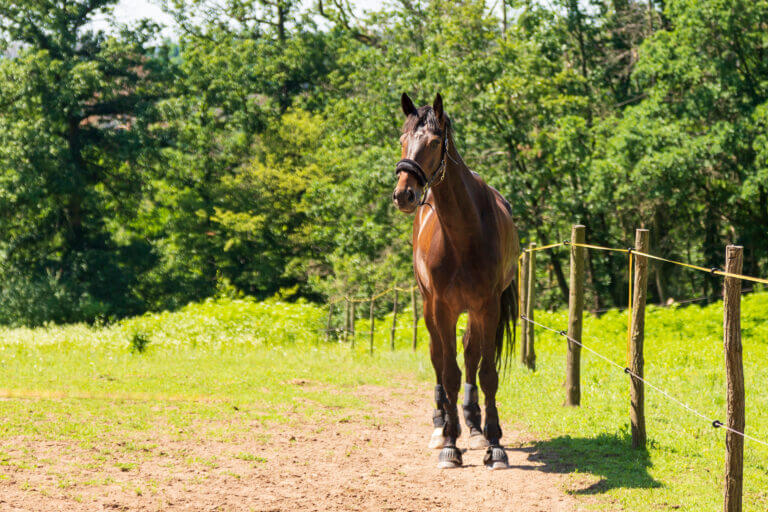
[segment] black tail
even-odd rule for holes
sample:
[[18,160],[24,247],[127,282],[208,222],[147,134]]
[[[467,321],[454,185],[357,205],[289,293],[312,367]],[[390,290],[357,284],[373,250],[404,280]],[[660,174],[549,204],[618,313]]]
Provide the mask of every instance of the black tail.
[[[514,278],[511,283],[502,293],[500,307],[500,318],[496,333],[495,348],[495,361],[497,370],[506,369],[514,349],[516,321],[518,317],[517,284]],[[510,320],[512,324],[510,328]]]

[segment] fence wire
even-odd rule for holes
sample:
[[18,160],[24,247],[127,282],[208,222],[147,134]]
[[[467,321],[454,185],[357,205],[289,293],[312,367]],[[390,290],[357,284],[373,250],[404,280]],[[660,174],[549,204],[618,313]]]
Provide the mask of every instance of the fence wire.
[[369,297],[352,297],[345,295],[331,300],[326,303],[329,307],[343,301],[351,303],[367,303],[378,299],[388,294],[396,291],[399,292],[409,293],[417,287],[415,285],[408,288],[404,288],[397,286],[391,287],[375,294]]
[[651,254],[635,250],[634,248],[619,248],[603,246],[593,244],[579,243],[564,240],[563,242],[532,248],[525,249],[521,252],[532,252],[564,246],[571,246],[610,252],[616,252],[628,254],[631,258],[632,254],[668,263],[720,276],[736,278],[746,281],[768,284],[768,279],[740,274],[730,273],[716,267],[709,268],[684,262],[674,260]]
[[661,388],[651,383],[631,370],[630,368],[622,366],[614,361],[579,341],[568,335],[566,331],[558,330],[538,322],[521,314],[521,319],[546,330],[553,332],[562,336],[627,374],[640,381],[661,394],[671,401],[677,404],[694,415],[706,421],[714,428],[722,428],[744,438],[762,445],[768,447],[768,442],[761,440],[729,427],[718,420],[709,417],[676,398]]

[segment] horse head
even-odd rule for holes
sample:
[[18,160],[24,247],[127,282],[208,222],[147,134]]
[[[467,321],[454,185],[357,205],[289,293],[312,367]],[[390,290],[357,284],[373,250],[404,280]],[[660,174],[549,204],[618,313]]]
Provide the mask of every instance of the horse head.
[[442,97],[438,92],[432,105],[416,108],[407,94],[403,93],[401,100],[401,106],[406,118],[400,140],[402,149],[401,158],[396,167],[398,181],[393,194],[393,201],[400,211],[412,214],[424,200],[428,189],[438,179],[442,179],[445,171],[445,159],[447,152],[449,121],[444,113]]

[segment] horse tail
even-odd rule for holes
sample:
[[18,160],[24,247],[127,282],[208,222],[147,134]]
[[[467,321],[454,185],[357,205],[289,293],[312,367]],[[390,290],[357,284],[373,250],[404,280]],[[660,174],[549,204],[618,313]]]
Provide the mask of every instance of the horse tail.
[[[497,327],[495,345],[495,362],[497,370],[502,370],[506,371],[514,349],[516,322],[519,314],[518,309],[517,286],[516,279],[513,279],[509,286],[502,292],[500,302],[500,315],[499,322]],[[510,328],[510,321],[512,325]]]

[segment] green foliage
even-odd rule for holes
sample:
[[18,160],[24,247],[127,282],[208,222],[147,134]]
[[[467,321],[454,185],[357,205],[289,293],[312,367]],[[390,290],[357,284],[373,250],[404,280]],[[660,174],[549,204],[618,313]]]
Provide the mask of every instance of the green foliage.
[[141,167],[150,164],[153,146],[149,133],[154,101],[162,95],[162,83],[173,68],[151,53],[150,42],[156,30],[145,24],[132,31],[109,36],[86,27],[93,18],[109,9],[113,1],[77,1],[65,5],[34,1],[19,9],[17,2],[0,1],[0,32],[5,40],[20,43],[17,56],[0,60],[0,202],[2,293],[28,300],[36,294],[66,295],[58,308],[51,296],[41,308],[7,310],[3,316],[11,322],[38,323],[42,320],[71,321],[123,314],[145,307],[132,291],[136,278],[151,262],[151,246],[123,227],[121,220],[137,205],[142,185]]
[[[493,5],[482,0],[399,2],[357,17],[344,3],[246,0],[164,0],[163,6],[180,28],[173,41],[160,40],[160,28],[147,21],[96,33],[88,22],[113,8],[114,0],[74,1],[64,6],[42,2],[0,2],[0,146],[0,296],[5,298],[0,322],[18,324],[108,319],[147,310],[176,309],[214,295],[225,285],[260,299],[280,293],[285,299],[362,296],[411,279],[410,219],[393,209],[390,199],[401,117],[398,96],[406,90],[423,105],[442,92],[463,159],[510,200],[524,244],[565,240],[573,223],[585,223],[590,241],[621,247],[631,245],[634,228],[650,227],[652,252],[709,266],[720,266],[725,243],[745,245],[745,273],[760,276],[768,262],[768,141],[768,70],[764,29],[768,19],[767,1],[509,1]],[[592,309],[625,304],[627,284],[623,260],[593,253],[587,267]],[[703,274],[690,277],[653,262],[650,301],[716,294],[719,281]],[[540,256],[541,307],[557,308],[567,296],[565,252],[553,251]]]

